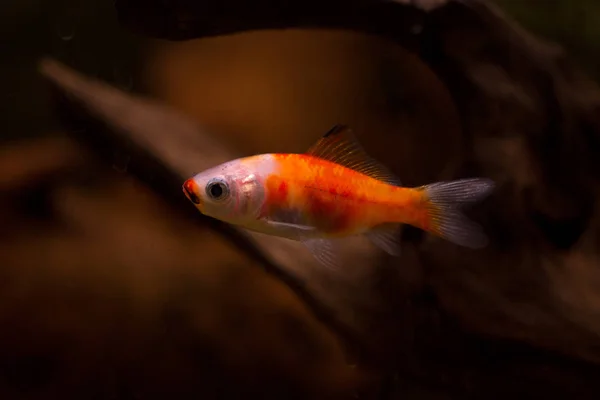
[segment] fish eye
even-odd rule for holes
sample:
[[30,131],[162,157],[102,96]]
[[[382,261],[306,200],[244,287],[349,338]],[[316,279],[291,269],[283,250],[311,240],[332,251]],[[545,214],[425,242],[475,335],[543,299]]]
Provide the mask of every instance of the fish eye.
[[229,193],[229,188],[227,184],[223,181],[219,179],[215,179],[210,181],[206,186],[206,192],[209,197],[214,200],[221,200],[227,197]]

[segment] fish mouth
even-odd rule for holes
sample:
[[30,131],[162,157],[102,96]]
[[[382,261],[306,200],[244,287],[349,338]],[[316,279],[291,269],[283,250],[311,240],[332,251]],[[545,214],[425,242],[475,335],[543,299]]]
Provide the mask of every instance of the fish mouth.
[[182,189],[186,197],[193,203],[197,205],[201,205],[201,201],[200,197],[195,193],[198,193],[198,186],[193,179],[189,179],[184,182]]

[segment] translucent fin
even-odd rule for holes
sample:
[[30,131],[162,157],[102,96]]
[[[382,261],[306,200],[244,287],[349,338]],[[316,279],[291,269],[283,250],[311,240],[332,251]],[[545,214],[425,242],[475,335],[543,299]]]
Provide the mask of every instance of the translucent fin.
[[335,125],[312,146],[306,153],[313,156],[337,163],[343,166],[395,186],[401,186],[400,180],[384,166],[369,156],[358,142],[349,127],[344,125]]
[[430,226],[426,230],[443,238],[455,244],[471,248],[481,248],[486,246],[488,242],[487,237],[480,226],[466,217],[457,209],[463,205],[479,201],[489,195],[494,188],[494,182],[485,178],[472,178],[453,181],[435,183],[417,188],[425,192],[424,193],[430,219]]
[[333,244],[330,240],[319,238],[314,239],[307,239],[302,241],[316,259],[327,268],[333,271],[339,270],[341,266],[340,265],[340,260],[335,252]]
[[317,230],[314,226],[309,225],[305,218],[303,217],[303,213],[295,209],[284,208],[273,212],[267,217],[262,218],[263,221],[270,226],[278,230],[290,232],[294,232],[302,236],[306,235],[306,232]]
[[317,228],[311,226],[295,224],[293,223],[281,222],[265,219],[266,223],[272,226],[278,227],[295,229],[305,231],[313,231]]
[[365,236],[375,245],[387,253],[393,256],[400,256],[401,250],[401,235],[400,224],[388,224],[377,227],[372,230],[365,233]]

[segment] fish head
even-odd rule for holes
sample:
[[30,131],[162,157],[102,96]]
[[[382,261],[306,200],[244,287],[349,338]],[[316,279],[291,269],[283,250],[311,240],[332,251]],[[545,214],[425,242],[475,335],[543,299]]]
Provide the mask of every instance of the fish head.
[[199,173],[184,182],[182,189],[186,196],[202,214],[230,223],[243,225],[257,218],[265,200],[265,192],[263,184],[263,177],[255,166],[256,162],[251,162],[244,159],[240,159],[225,163]]

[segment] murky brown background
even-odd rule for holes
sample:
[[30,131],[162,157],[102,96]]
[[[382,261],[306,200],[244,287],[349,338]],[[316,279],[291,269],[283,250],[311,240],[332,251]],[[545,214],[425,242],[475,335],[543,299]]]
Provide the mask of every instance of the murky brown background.
[[[85,73],[132,91],[143,91],[188,114],[241,155],[268,152],[302,152],[335,123],[351,124],[368,152],[391,167],[407,186],[418,185],[454,174],[463,150],[458,114],[445,87],[417,56],[383,39],[349,32],[318,30],[263,31],[178,43],[145,39],[120,29],[110,2],[96,0],[84,2],[9,1],[0,15],[1,59],[0,121],[3,141],[0,156],[0,399],[246,398],[253,394],[271,398],[320,398],[349,395],[357,388],[366,390],[362,398],[377,398],[381,381],[352,366],[343,347],[329,328],[317,319],[287,286],[267,273],[223,237],[187,219],[127,172],[127,159],[112,166],[97,161],[87,150],[64,136],[49,106],[45,84],[35,71],[38,58],[50,55]],[[437,388],[407,376],[397,376],[405,398],[452,398],[447,392],[436,397]],[[527,165],[502,160],[497,167],[521,169],[526,182]],[[448,309],[465,307],[464,299],[445,296]],[[596,303],[597,294],[591,287],[585,305]],[[507,158],[519,151],[519,145],[507,146]],[[433,277],[440,280],[452,272],[444,271]],[[466,321],[476,326],[486,320]],[[419,274],[409,277],[418,285]]]

